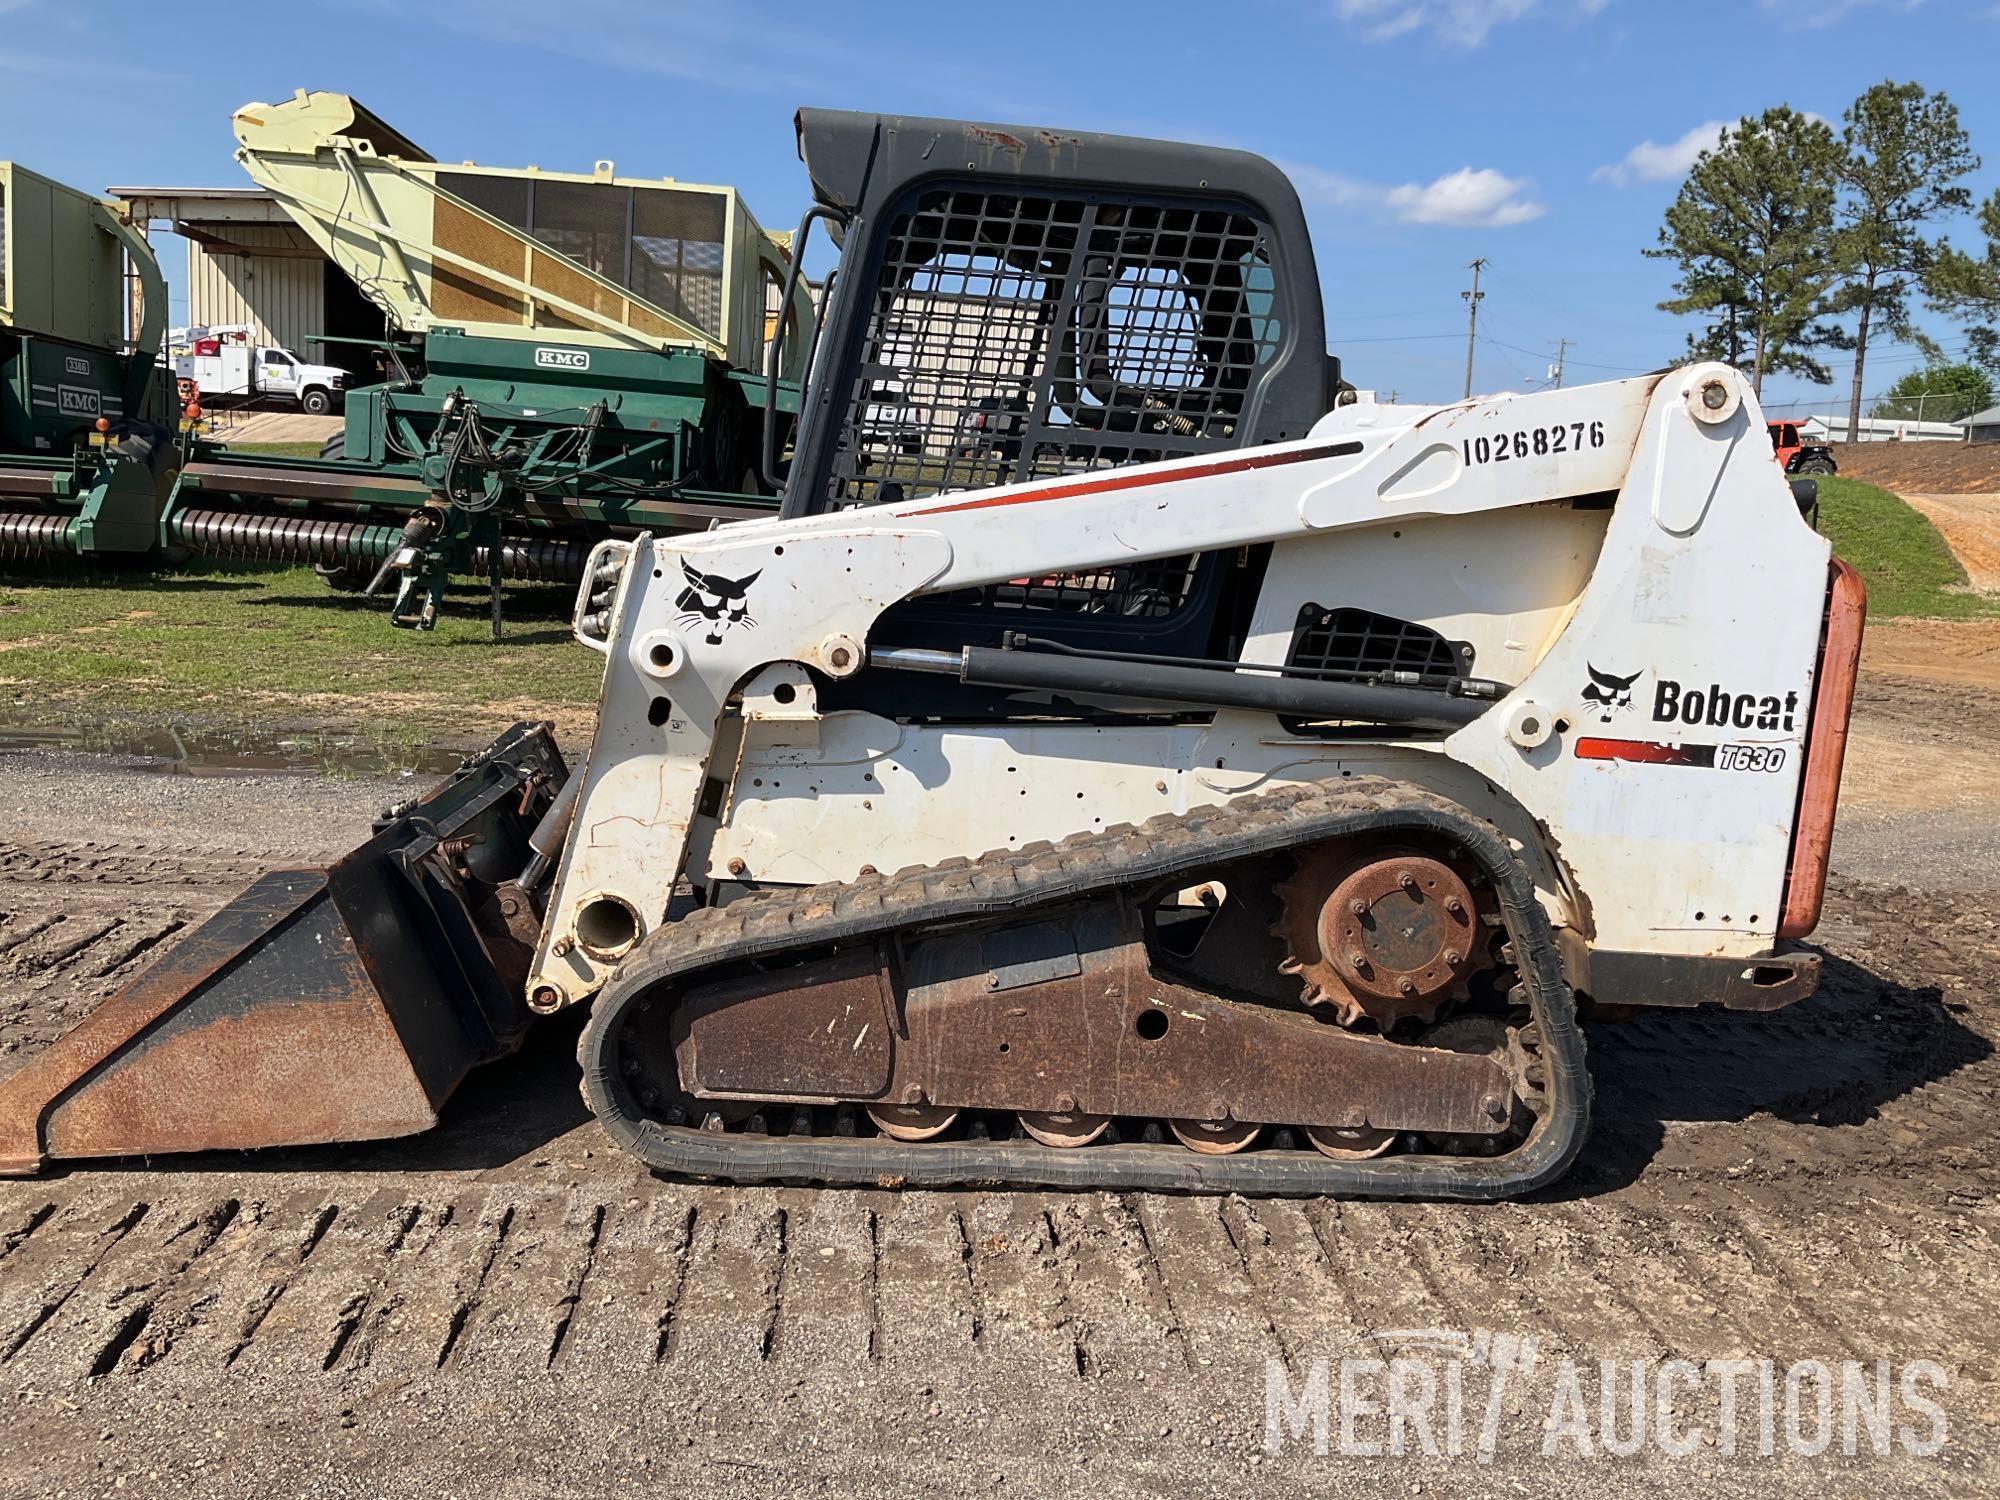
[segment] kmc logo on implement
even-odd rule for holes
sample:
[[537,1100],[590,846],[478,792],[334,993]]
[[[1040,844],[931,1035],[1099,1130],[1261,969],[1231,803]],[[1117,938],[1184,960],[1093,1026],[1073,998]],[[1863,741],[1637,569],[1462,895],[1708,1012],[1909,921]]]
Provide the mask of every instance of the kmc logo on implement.
[[100,398],[97,390],[65,386],[58,386],[58,410],[65,416],[96,416],[101,414]]
[[534,352],[534,362],[539,367],[582,371],[590,368],[590,357],[588,351],[554,348],[537,348]]

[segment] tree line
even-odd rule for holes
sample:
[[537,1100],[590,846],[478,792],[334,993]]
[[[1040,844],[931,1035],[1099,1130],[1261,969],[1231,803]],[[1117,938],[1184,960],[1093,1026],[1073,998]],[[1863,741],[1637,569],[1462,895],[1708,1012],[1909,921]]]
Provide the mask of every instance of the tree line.
[[1870,341],[1885,335],[1917,344],[1933,373],[1947,365],[1943,351],[1916,326],[1918,304],[1965,323],[1966,374],[1990,392],[2000,358],[2000,190],[1979,206],[1976,223],[1984,248],[1958,249],[1936,227],[1973,207],[1964,179],[1981,166],[1949,97],[1916,84],[1885,81],[1866,90],[1845,110],[1840,127],[1783,105],[1740,121],[1696,159],[1647,255],[1673,262],[1679,276],[1661,310],[1700,318],[1700,330],[1688,336],[1686,358],[1719,359],[1747,372],[1760,395],[1765,374],[1779,371],[1830,385],[1823,350],[1853,352],[1848,436],[1857,437]]

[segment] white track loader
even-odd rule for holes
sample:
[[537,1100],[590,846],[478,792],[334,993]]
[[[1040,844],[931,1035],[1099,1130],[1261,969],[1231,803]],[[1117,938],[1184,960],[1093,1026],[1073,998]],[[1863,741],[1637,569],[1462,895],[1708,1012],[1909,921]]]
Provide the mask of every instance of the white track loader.
[[[1585,1138],[1590,1094],[1577,1004],[1774,1008],[1813,992],[1820,959],[1795,943],[1817,919],[1860,637],[1863,597],[1769,459],[1760,410],[1737,372],[1709,363],[1615,383],[1431,407],[1337,404],[1338,374],[1321,358],[1317,282],[1290,186],[1256,157],[1109,138],[806,111],[799,130],[819,205],[843,246],[779,518],[598,546],[577,604],[576,636],[606,659],[598,730],[574,773],[536,726],[521,726],[330,872],[279,872],[0,1090],[0,1162],[387,1134],[423,1127],[466,1067],[513,1044],[532,1013],[591,1007],[580,1045],[583,1094],[613,1138],[659,1170],[735,1179],[1501,1197],[1557,1177]],[[916,441],[872,431],[887,378],[924,414]]]

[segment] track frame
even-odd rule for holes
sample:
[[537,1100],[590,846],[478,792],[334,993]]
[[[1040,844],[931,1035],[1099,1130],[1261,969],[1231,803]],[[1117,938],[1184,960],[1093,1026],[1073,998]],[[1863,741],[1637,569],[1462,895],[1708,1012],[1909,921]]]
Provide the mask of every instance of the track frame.
[[[660,1172],[737,1180],[922,1187],[966,1186],[1492,1200],[1534,1191],[1564,1173],[1589,1132],[1590,1088],[1584,1045],[1550,925],[1517,858],[1496,832],[1449,801],[1407,784],[1359,777],[1290,787],[1209,808],[1022,848],[830,886],[759,893],[728,906],[701,909],[656,933],[625,959],[596,1003],[579,1045],[584,1099],[616,1141]],[[1150,883],[1214,865],[1338,837],[1448,839],[1491,879],[1519,973],[1515,997],[1529,1008],[1544,1064],[1545,1105],[1523,1143],[1499,1156],[1405,1155],[1347,1162],[1280,1146],[1212,1157],[1173,1144],[1123,1141],[1060,1151],[1029,1141],[923,1141],[706,1131],[648,1116],[623,1070],[619,1041],[625,1026],[711,969],[880,936],[893,930],[1051,907],[1118,886]]]

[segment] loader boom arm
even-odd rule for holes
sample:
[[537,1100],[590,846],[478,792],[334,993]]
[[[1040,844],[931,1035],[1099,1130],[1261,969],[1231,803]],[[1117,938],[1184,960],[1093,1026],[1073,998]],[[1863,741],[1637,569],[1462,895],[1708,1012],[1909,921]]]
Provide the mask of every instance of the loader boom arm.
[[[1616,502],[1588,587],[1552,637],[1515,643],[1501,700],[1431,751],[1495,781],[1528,812],[1563,807],[1564,859],[1582,878],[1630,881],[1634,900],[1598,908],[1589,938],[1612,946],[1748,954],[1768,947],[1779,909],[1805,725],[1795,708],[1815,669],[1828,546],[1800,521],[1783,480],[1757,451],[1762,421],[1738,375],[1706,364],[1636,380],[1373,416],[1374,426],[1335,412],[1302,441],[1247,452],[799,519],[741,524],[699,537],[642,540],[631,551],[609,631],[584,637],[608,656],[602,710],[531,983],[531,1002],[543,1010],[588,997],[638,938],[662,923],[673,878],[689,870],[690,838],[735,695],[748,716],[771,710],[762,695],[788,671],[793,704],[817,675],[838,682],[869,668],[868,639],[881,613],[899,600],[1031,575],[1071,574],[1153,558],[1273,543],[1273,568],[1316,535],[1350,534],[1564,504]],[[1793,716],[1761,737],[1776,773],[1660,784],[1659,812],[1636,831],[1612,812],[1660,774],[1657,764],[1579,758],[1589,659],[1645,664],[1661,683],[1739,683],[1759,703],[1793,696]],[[1674,884],[1691,861],[1712,862],[1712,820],[1691,837],[1676,807],[1677,795],[1702,796],[1723,813],[1744,895],[1721,906],[1731,921],[1705,931]],[[1271,597],[1244,662],[1259,660],[1300,601]],[[1558,915],[1576,926],[1591,920],[1573,899]],[[1606,831],[1591,836],[1592,808],[1602,808]],[[1646,743],[1668,745],[1678,722]]]

